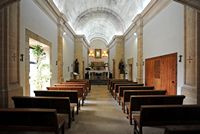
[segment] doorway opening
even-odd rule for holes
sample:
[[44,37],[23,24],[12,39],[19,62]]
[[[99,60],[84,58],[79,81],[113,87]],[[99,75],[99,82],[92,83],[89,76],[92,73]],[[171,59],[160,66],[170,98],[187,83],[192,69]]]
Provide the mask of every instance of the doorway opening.
[[29,74],[30,92],[30,96],[34,96],[34,90],[46,90],[46,87],[50,86],[50,79],[51,75],[50,70],[50,47],[47,45],[31,38],[29,38],[29,69],[30,67]]

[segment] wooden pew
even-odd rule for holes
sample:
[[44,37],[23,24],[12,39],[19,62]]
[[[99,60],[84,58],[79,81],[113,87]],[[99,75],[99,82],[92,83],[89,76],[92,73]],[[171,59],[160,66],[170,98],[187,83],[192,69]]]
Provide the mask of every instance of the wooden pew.
[[65,115],[57,114],[56,110],[54,109],[41,109],[23,108],[19,108],[21,109],[15,108],[17,109],[0,109],[0,133],[9,132],[15,133],[18,132],[26,132],[30,131],[41,132],[54,132],[54,134],[60,134],[60,131],[64,134],[64,130],[65,130],[64,126],[65,124],[65,120],[66,116]]
[[120,81],[112,81],[109,89],[109,90],[112,95],[112,92],[114,88],[114,84],[117,83],[127,83],[131,81],[126,80],[122,80]]
[[85,96],[83,87],[77,86],[55,86],[53,87],[47,87],[47,90],[73,90],[78,91],[78,96],[80,100],[81,98],[82,103],[82,107],[84,105],[84,101],[86,98],[86,96]]
[[87,96],[88,92],[87,87],[85,83],[71,82],[64,82],[60,83],[57,83],[53,85],[56,86],[62,87],[60,86],[69,87],[82,87],[83,89],[84,96]]
[[84,87],[87,93],[91,90],[91,83],[90,85],[89,81],[81,80],[71,80],[67,81],[61,83],[64,84],[62,83],[67,84],[75,84],[75,85],[79,84],[80,86],[80,84],[84,85]]
[[154,86],[120,86],[119,89],[117,96],[119,104],[120,105],[121,98],[123,98],[123,92],[126,90],[154,90]]
[[130,104],[130,96],[135,95],[165,95],[167,91],[165,90],[124,90],[123,92],[123,96],[121,97],[122,103],[122,109],[125,114],[125,105],[127,108],[128,104],[129,102]]
[[119,97],[119,91],[120,87],[124,86],[128,87],[141,86],[142,86],[143,88],[144,84],[138,84],[135,82],[131,82],[129,83],[118,83],[114,84],[113,95],[113,96],[115,99],[115,101],[118,95]]
[[142,105],[179,105],[183,104],[183,99],[186,97],[183,95],[134,95],[136,96],[131,96],[130,101],[130,103],[128,109],[129,119],[131,126],[132,124],[132,116],[134,117],[136,114],[138,117],[138,112],[140,112],[140,109]]
[[[140,116],[135,116],[134,119],[134,134],[141,134],[143,133],[142,128],[147,126],[150,127],[161,127],[166,128],[166,134],[180,134],[179,131],[182,134],[187,134],[183,132],[199,132],[200,128],[200,106],[196,105],[151,105],[149,106],[141,106],[141,111]],[[169,128],[175,128],[174,130]],[[194,134],[192,133],[186,133],[189,134]],[[173,132],[177,132],[178,133],[173,133]]]
[[200,125],[196,125],[190,126],[192,125],[188,126],[182,126],[168,127],[166,128],[164,134],[200,134]]
[[71,121],[74,120],[74,110],[73,106],[71,109],[70,105],[70,101],[68,97],[39,97],[21,96],[13,96],[12,99],[14,102],[15,108],[40,108],[45,109],[43,108],[52,109],[56,109],[58,114],[67,114],[68,116],[68,126],[70,129],[71,125]]
[[71,79],[68,81],[65,82],[81,82],[86,83],[86,84],[88,88],[90,92],[91,90],[91,82],[89,80],[83,79]]
[[110,92],[110,90],[112,83],[112,82],[117,81],[130,81],[127,79],[109,79],[107,84],[107,88]]
[[70,101],[70,105],[71,104],[75,103],[76,105],[77,115],[80,109],[80,99],[78,97],[78,91],[74,90],[36,90],[34,91],[36,97],[37,96],[42,96],[57,97],[69,97]]

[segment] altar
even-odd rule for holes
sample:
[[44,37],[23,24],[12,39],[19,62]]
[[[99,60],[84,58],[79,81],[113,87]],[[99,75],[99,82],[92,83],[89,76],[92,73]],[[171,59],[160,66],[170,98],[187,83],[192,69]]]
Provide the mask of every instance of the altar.
[[92,80],[104,80],[109,78],[109,71],[107,70],[89,70],[89,79]]

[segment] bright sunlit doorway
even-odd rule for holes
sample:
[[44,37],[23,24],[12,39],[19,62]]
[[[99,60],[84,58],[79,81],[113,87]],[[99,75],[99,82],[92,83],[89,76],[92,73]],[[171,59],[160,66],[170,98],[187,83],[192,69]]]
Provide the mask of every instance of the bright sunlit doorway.
[[[52,44],[48,41],[40,36],[26,29],[26,44],[27,46],[25,56],[25,90],[24,95],[33,96],[35,96],[33,91],[36,90],[46,90],[46,87],[50,86],[51,80],[51,46]],[[39,58],[35,55],[39,54],[37,53],[41,54],[41,57]],[[42,53],[42,54],[40,53],[41,51]]]
[[[50,86],[50,75],[51,77],[50,70],[50,61],[49,50],[49,46],[35,40],[31,38],[29,40],[29,47],[30,65],[29,79],[30,87],[30,95],[33,96],[34,96],[34,90],[46,90],[46,87]],[[42,48],[40,49],[44,51],[43,52],[40,57],[39,59],[41,60],[37,61],[37,57],[35,56],[34,52],[38,54],[39,53],[37,50],[38,48]]]

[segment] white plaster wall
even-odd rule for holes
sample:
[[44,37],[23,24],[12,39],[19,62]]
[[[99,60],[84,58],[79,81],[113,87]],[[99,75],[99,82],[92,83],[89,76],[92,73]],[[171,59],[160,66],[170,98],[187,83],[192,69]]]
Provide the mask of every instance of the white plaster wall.
[[68,80],[71,79],[71,74],[73,71],[74,54],[74,37],[71,33],[70,31],[64,31],[66,32],[66,36],[65,34],[63,40],[64,41],[63,46],[63,76],[64,80]]
[[[143,41],[144,59],[157,56],[164,55],[172,53],[178,53],[178,55],[184,55],[184,7],[180,4],[173,2],[170,3],[170,4],[159,13],[150,21],[144,26],[143,37]],[[184,83],[184,63],[182,62],[178,62],[177,65],[177,93],[180,94],[181,89],[181,85],[182,87]],[[184,61],[184,59],[181,60]]]
[[[124,56],[126,64],[126,70],[128,73],[128,67],[127,60],[131,58],[133,58],[133,72],[132,77],[133,75],[133,81],[137,81],[137,65],[136,67],[137,59],[137,38],[138,37],[134,36],[134,32],[130,32],[129,34],[125,36],[125,54]],[[128,78],[129,74],[128,75],[127,73],[126,78]]]
[[[57,80],[57,68],[56,64],[57,54],[57,26],[37,5],[31,0],[21,0],[20,5],[20,54],[25,54],[25,48],[28,49],[28,46],[25,46],[25,29],[28,29],[34,33],[37,34],[52,43],[51,49],[52,47],[51,66],[52,76],[51,80],[51,84],[55,83]],[[24,62],[20,62],[20,83],[23,88],[25,88],[25,62],[23,61]]]

